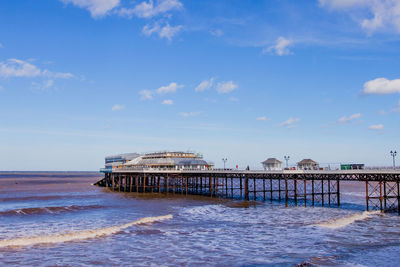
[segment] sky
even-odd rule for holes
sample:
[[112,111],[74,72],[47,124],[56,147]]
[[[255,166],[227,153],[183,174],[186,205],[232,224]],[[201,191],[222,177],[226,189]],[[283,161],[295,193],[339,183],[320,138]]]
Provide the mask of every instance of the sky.
[[311,158],[322,165],[344,163],[364,163],[370,166],[388,166],[392,165],[391,150],[400,150],[400,0],[218,0],[187,1],[183,0],[8,0],[0,2],[0,125],[0,170],[97,170],[104,165],[104,156],[129,152],[145,153],[164,150],[197,151],[218,167],[223,166],[222,158],[228,158],[226,166],[243,168],[260,169],[262,160],[273,157],[283,160],[283,156],[290,156],[289,164],[294,164],[304,158]]

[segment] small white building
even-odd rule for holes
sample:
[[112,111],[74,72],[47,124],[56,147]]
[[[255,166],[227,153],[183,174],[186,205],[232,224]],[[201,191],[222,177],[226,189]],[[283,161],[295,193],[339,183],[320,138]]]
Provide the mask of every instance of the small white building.
[[303,170],[317,170],[319,168],[319,164],[311,159],[303,159],[303,160],[297,163],[298,169]]
[[270,170],[282,170],[282,162],[278,160],[275,158],[268,158],[268,159],[262,162],[263,167],[265,171]]

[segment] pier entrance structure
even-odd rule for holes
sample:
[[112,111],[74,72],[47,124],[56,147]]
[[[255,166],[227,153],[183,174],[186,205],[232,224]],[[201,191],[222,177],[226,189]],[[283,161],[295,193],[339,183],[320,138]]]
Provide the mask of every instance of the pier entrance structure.
[[291,204],[309,206],[330,206],[335,205],[340,207],[340,181],[356,181],[365,184],[366,210],[377,210],[395,212],[400,214],[400,170],[293,170],[269,171],[221,170],[216,170],[204,168],[191,169],[143,168],[125,166],[117,169],[102,169],[106,176],[95,185],[107,187],[114,191],[125,192],[152,193],[179,194],[187,195],[191,194],[226,198],[250,200],[271,200],[284,201],[286,205]]

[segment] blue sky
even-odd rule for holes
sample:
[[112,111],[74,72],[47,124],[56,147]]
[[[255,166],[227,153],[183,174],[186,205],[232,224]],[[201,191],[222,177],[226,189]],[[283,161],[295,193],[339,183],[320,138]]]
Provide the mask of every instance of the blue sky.
[[391,165],[390,149],[399,149],[400,115],[400,2],[396,0],[321,0],[211,1],[159,0],[150,1],[98,0],[28,0],[10,1],[0,3],[0,96],[0,170],[96,170],[102,166],[105,155],[126,152],[150,152],[160,150],[190,150],[199,152],[218,166],[223,166],[222,157],[228,157],[227,166],[261,168],[260,162],[269,157],[282,158],[290,154],[292,164],[304,158],[311,158],[321,163],[365,163],[369,165]]

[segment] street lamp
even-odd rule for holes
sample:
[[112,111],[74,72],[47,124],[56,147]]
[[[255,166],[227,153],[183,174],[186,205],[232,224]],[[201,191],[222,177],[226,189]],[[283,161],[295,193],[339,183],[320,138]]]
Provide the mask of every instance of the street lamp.
[[395,169],[395,158],[397,155],[397,151],[390,151],[390,153],[393,158],[393,169]]
[[290,158],[290,156],[284,156],[284,158],[286,162],[286,168],[288,168],[288,162]]
[[222,158],[222,160],[224,163],[224,171],[225,169],[225,165],[227,161],[227,158]]

